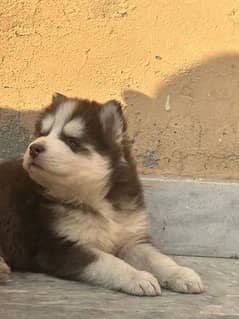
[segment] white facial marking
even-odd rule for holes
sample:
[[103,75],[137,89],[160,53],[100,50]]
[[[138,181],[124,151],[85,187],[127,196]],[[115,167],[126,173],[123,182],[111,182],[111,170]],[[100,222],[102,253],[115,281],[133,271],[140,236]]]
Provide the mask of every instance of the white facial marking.
[[71,100],[66,102],[65,102],[60,105],[57,111],[56,111],[54,124],[50,134],[55,136],[60,134],[66,122],[69,120],[73,113],[76,107],[76,102]]
[[66,124],[63,130],[64,134],[68,136],[75,137],[81,137],[84,129],[84,124],[81,118],[76,118]]
[[48,133],[51,129],[53,125],[54,121],[54,116],[51,114],[47,114],[49,115],[46,115],[42,121],[41,126],[41,133],[46,134],[44,133]]

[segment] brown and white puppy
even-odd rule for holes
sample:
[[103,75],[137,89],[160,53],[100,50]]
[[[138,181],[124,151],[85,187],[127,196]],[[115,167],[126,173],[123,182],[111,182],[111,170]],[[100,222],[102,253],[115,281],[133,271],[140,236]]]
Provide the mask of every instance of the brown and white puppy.
[[162,254],[151,244],[148,233],[142,188],[139,180],[126,133],[126,124],[119,102],[111,101],[103,105],[93,101],[70,98],[58,94],[53,97],[52,103],[42,113],[36,125],[36,138],[28,147],[24,156],[23,165],[21,160],[5,162],[0,165],[0,257],[0,281],[8,279],[9,267],[13,270],[43,272],[54,276],[74,280],[82,280],[135,295],[155,296],[161,293],[160,286],[179,292],[190,293],[201,293],[204,289],[200,277],[191,269],[179,266],[170,258]]

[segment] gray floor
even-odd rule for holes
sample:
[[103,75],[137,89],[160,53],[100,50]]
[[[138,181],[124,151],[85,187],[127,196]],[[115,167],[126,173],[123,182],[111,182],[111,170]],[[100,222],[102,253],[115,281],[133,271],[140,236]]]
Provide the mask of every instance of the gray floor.
[[0,287],[0,318],[3,319],[43,319],[65,318],[70,319],[75,318],[86,319],[90,318],[119,319],[135,318],[139,319],[158,318],[176,319],[181,318],[185,319],[189,318],[193,319],[202,318],[239,318],[239,260],[192,257],[175,257],[181,264],[192,267],[200,273],[207,284],[208,288],[207,292],[201,295],[187,295],[174,293],[164,290],[162,296],[158,297],[138,297],[130,296],[120,293],[78,283],[59,280],[41,275],[29,274],[14,274],[8,284]]

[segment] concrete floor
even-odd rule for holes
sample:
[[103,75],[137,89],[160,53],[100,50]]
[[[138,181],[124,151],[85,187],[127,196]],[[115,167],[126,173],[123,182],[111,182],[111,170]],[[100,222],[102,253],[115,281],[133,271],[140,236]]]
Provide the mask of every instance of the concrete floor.
[[8,284],[0,287],[0,319],[47,319],[64,318],[71,319],[75,318],[80,319],[91,319],[96,317],[96,319],[125,319],[129,318],[146,319],[152,318],[169,319],[227,318],[239,318],[239,260],[192,257],[174,257],[177,261],[186,266],[191,266],[200,273],[208,287],[207,292],[201,295],[189,295],[179,294],[163,290],[163,295],[159,297],[136,297],[80,283],[63,281],[42,275],[30,274],[14,274]]

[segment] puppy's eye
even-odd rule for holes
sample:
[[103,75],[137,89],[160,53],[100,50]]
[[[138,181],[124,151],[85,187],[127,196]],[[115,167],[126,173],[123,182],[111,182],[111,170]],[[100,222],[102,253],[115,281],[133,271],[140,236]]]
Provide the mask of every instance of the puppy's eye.
[[79,147],[79,141],[75,138],[74,138],[69,137],[65,139],[65,143],[72,149],[77,149],[75,148]]

